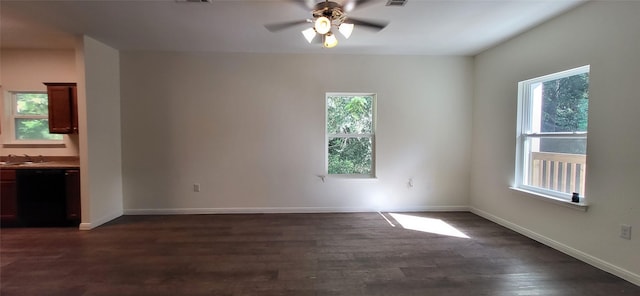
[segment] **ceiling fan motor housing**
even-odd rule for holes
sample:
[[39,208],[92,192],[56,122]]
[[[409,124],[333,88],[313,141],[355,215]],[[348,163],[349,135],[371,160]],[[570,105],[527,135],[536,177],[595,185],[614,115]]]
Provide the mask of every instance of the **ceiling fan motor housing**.
[[314,9],[312,12],[313,17],[316,18],[325,17],[334,22],[338,25],[342,23],[346,18],[346,16],[343,11],[341,6],[338,3],[330,1],[324,1],[326,2],[321,2],[315,5]]

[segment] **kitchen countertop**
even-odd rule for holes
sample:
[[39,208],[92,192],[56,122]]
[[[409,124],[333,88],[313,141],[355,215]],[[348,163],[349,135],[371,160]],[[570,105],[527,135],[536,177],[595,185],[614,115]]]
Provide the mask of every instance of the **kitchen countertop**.
[[2,156],[4,157],[0,157],[0,169],[78,169],[80,166],[78,157],[64,157],[54,156],[36,157],[32,157],[34,161],[30,162],[26,161],[26,158],[22,156],[18,156],[10,162],[5,162],[8,160],[6,156]]

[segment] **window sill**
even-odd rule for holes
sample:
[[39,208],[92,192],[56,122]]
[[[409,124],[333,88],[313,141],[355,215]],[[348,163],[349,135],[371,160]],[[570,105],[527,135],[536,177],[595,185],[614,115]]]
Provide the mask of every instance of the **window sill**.
[[329,178],[334,179],[353,180],[377,180],[377,176],[367,175],[360,175],[340,174],[327,174],[326,177]]
[[332,174],[329,174],[325,175],[317,175],[317,177],[321,179],[324,183],[328,179],[338,180],[359,181],[376,181],[379,179],[375,176],[367,175],[350,175]]
[[2,147],[5,148],[66,148],[66,144],[64,143],[9,143],[7,144],[3,144]]
[[536,192],[514,187],[508,187],[511,189],[518,192],[523,193],[527,196],[530,197],[549,202],[555,204],[570,208],[576,210],[586,212],[589,206],[587,203],[582,202],[576,203],[562,199],[549,195],[543,194]]

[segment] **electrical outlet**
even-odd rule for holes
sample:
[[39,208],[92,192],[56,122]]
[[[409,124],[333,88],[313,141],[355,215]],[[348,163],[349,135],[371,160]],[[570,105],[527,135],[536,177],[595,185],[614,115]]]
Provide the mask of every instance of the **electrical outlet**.
[[196,183],[194,184],[193,185],[193,191],[196,192],[200,192],[200,184]]
[[622,224],[621,226],[620,235],[621,238],[629,240],[631,239],[631,230],[633,228],[629,225]]

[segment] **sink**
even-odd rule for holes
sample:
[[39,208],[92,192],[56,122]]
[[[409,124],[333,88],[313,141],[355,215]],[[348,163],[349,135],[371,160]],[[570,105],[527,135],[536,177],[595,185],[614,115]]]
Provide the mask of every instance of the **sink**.
[[0,166],[21,166],[25,165],[27,166],[46,162],[45,157],[41,155],[35,156],[30,156],[26,154],[22,156],[15,155],[10,153],[8,156],[1,158],[4,160],[0,161]]

